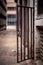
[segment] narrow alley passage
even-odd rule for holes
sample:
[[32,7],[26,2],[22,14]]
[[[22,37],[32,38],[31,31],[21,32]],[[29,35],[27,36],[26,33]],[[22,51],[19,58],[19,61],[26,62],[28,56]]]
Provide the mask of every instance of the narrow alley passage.
[[1,31],[0,34],[0,65],[15,65],[16,61],[15,58],[17,54],[16,55],[16,51],[17,53],[16,46],[17,48],[16,43],[17,45],[16,40],[16,31],[10,30],[6,30],[8,31]]
[[[15,55],[16,55],[16,44],[18,44],[16,43],[16,31],[13,31],[14,30],[2,31],[0,32],[0,65],[13,65],[14,62],[16,61],[14,59],[15,59]],[[11,61],[13,61],[11,62]],[[11,64],[10,63],[11,63]]]
[[[26,61],[19,63],[17,63],[17,43],[16,36],[17,38],[16,33],[16,31],[12,30],[11,30],[4,31],[6,30],[0,32],[0,65],[37,65],[35,64],[34,63],[32,60],[29,60],[25,62]],[[39,62],[39,64],[40,64],[40,63]]]
[[[16,40],[16,31],[10,30],[6,31],[1,31],[0,34],[0,65],[13,65],[17,64],[17,60],[16,56],[17,58],[17,52],[16,54],[17,51],[16,46],[17,48],[16,43],[17,45]],[[27,65],[26,63],[25,65]],[[24,64],[23,63],[23,65],[24,65]]]

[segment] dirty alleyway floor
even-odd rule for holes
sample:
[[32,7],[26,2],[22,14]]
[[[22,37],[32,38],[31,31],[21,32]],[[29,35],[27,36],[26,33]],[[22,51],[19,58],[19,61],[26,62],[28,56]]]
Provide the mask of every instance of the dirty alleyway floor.
[[[36,65],[36,64],[34,64],[34,62],[30,60],[25,61],[20,63],[17,63],[17,40],[16,36],[17,38],[16,31],[12,30],[10,30],[4,31],[6,30],[0,32],[0,65],[32,65]],[[39,61],[39,64],[37,64],[38,65],[40,64],[41,65]]]

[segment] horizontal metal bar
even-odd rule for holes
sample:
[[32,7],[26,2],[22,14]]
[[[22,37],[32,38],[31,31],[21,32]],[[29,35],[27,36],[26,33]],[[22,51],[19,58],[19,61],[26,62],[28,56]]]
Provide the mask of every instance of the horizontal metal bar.
[[23,6],[21,5],[17,5],[17,7],[21,7],[28,8],[32,8],[33,10],[34,7]]

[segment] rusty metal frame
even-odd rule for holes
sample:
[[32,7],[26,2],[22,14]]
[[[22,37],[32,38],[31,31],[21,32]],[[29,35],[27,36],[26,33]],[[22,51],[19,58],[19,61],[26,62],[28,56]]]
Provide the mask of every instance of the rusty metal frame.
[[[23,6],[22,5],[17,5],[17,61],[19,64],[21,62],[29,59],[33,59],[34,60],[34,3],[35,3],[35,1],[33,1],[33,7]],[[25,21],[25,17],[24,17],[24,60],[22,60],[22,8],[24,8],[24,14],[25,14],[25,8],[27,8],[27,11],[29,11],[29,8],[31,10],[31,58],[29,58],[29,40],[28,39],[29,39],[29,29],[28,29],[28,36],[27,35],[28,47],[27,46],[28,56],[27,59],[25,59],[25,43],[27,43],[25,42],[25,32],[26,30],[25,31],[26,23],[25,22],[27,22]],[[21,13],[20,17],[21,16],[21,19],[20,20],[21,23],[20,23],[20,26],[21,26],[21,37],[20,38],[21,38],[21,46],[20,45],[21,49],[20,50],[21,50],[21,60],[19,61],[19,49],[18,48],[19,48],[19,44],[18,45],[19,41],[18,41],[18,37],[19,37],[18,31],[19,32],[18,22],[19,20],[18,20],[18,8],[21,8],[21,12],[20,13]],[[32,37],[32,27],[33,27],[33,37]],[[33,16],[33,25],[32,25],[32,16]],[[28,28],[29,28],[29,21],[28,21]],[[29,20],[29,15],[28,15],[28,20]],[[32,10],[33,10],[33,14],[32,14]],[[33,43],[33,47],[32,47],[32,43]],[[33,48],[33,51],[32,51]],[[33,40],[32,39],[33,38]],[[29,12],[28,13],[29,13]],[[33,41],[33,42],[32,42]],[[33,54],[33,55],[32,55]]]

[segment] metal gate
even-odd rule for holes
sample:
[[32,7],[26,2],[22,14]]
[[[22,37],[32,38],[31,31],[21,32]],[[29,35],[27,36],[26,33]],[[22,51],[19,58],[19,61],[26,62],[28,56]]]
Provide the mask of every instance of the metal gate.
[[34,59],[34,8],[33,7],[23,6],[18,5],[17,8],[17,61],[18,63],[29,59]]

